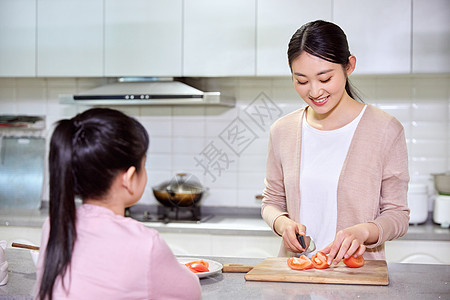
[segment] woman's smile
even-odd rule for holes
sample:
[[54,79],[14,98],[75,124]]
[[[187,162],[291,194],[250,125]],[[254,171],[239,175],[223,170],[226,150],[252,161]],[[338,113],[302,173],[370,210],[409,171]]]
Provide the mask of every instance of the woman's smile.
[[322,106],[326,104],[328,102],[329,96],[325,96],[327,97],[323,97],[316,99],[315,99],[311,97],[310,98],[310,99],[314,104],[318,106]]

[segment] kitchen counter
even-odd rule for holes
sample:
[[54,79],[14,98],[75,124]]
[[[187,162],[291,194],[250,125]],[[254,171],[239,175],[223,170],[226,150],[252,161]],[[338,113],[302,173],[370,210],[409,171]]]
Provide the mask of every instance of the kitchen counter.
[[[450,292],[450,265],[432,265],[388,263],[390,284],[387,286],[321,284],[293,283],[244,281],[244,273],[220,273],[201,279],[202,293],[202,299],[292,299],[384,299],[388,298],[395,299],[448,299]],[[0,299],[32,299],[33,289],[36,278],[35,268],[28,250],[7,248],[6,254],[9,265],[9,281],[7,285],[0,287]],[[264,259],[246,258],[204,257],[223,263],[257,264]]]
[[263,221],[261,217],[247,216],[215,215],[205,222],[199,223],[178,223],[174,222],[165,224],[161,222],[142,222],[145,226],[156,229],[160,233],[170,232],[197,233],[203,233],[227,235],[238,234],[247,234],[265,236],[273,236],[274,234],[268,225]]
[[[235,235],[237,234],[259,236],[275,236],[269,227],[258,214],[253,211],[249,213],[227,213],[226,208],[221,208],[220,212],[211,208],[208,213],[213,216],[206,221],[199,223],[183,223],[171,222],[167,223],[159,222],[141,222],[148,227],[153,228],[162,233],[182,233],[205,234]],[[0,211],[0,233],[2,226],[33,227],[41,227],[47,215],[47,209],[33,211],[21,210],[4,210]],[[398,240],[419,240],[450,241],[450,228],[442,228],[438,225],[433,223],[430,216],[426,223],[418,225],[410,225],[407,233]],[[235,212],[231,207],[230,212]]]

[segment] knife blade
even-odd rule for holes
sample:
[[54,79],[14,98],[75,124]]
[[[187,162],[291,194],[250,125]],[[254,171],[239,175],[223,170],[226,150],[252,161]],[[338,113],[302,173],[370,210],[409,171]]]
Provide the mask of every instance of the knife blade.
[[316,247],[314,242],[311,238],[310,236],[304,236],[297,233],[296,234],[297,238],[299,242],[303,249],[305,249],[304,253],[308,253],[314,251]]

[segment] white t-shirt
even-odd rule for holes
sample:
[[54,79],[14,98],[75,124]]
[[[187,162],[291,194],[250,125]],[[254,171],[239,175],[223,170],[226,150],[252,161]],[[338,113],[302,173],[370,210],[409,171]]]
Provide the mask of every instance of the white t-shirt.
[[300,194],[301,198],[300,211],[300,223],[306,225],[306,235],[310,235],[316,244],[316,251],[321,250],[334,240],[336,232],[337,216],[337,186],[342,167],[346,157],[352,139],[357,126],[366,108],[365,105],[360,114],[351,122],[343,127],[335,130],[325,131],[314,128],[309,125],[304,116],[302,126],[302,139],[300,177]]

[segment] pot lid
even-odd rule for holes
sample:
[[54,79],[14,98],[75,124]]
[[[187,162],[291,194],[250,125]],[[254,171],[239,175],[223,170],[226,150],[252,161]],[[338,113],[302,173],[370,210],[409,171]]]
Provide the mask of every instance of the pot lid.
[[188,173],[177,173],[170,181],[166,181],[153,188],[153,189],[161,191],[166,191],[170,193],[196,193],[203,192],[204,188],[196,176]]

